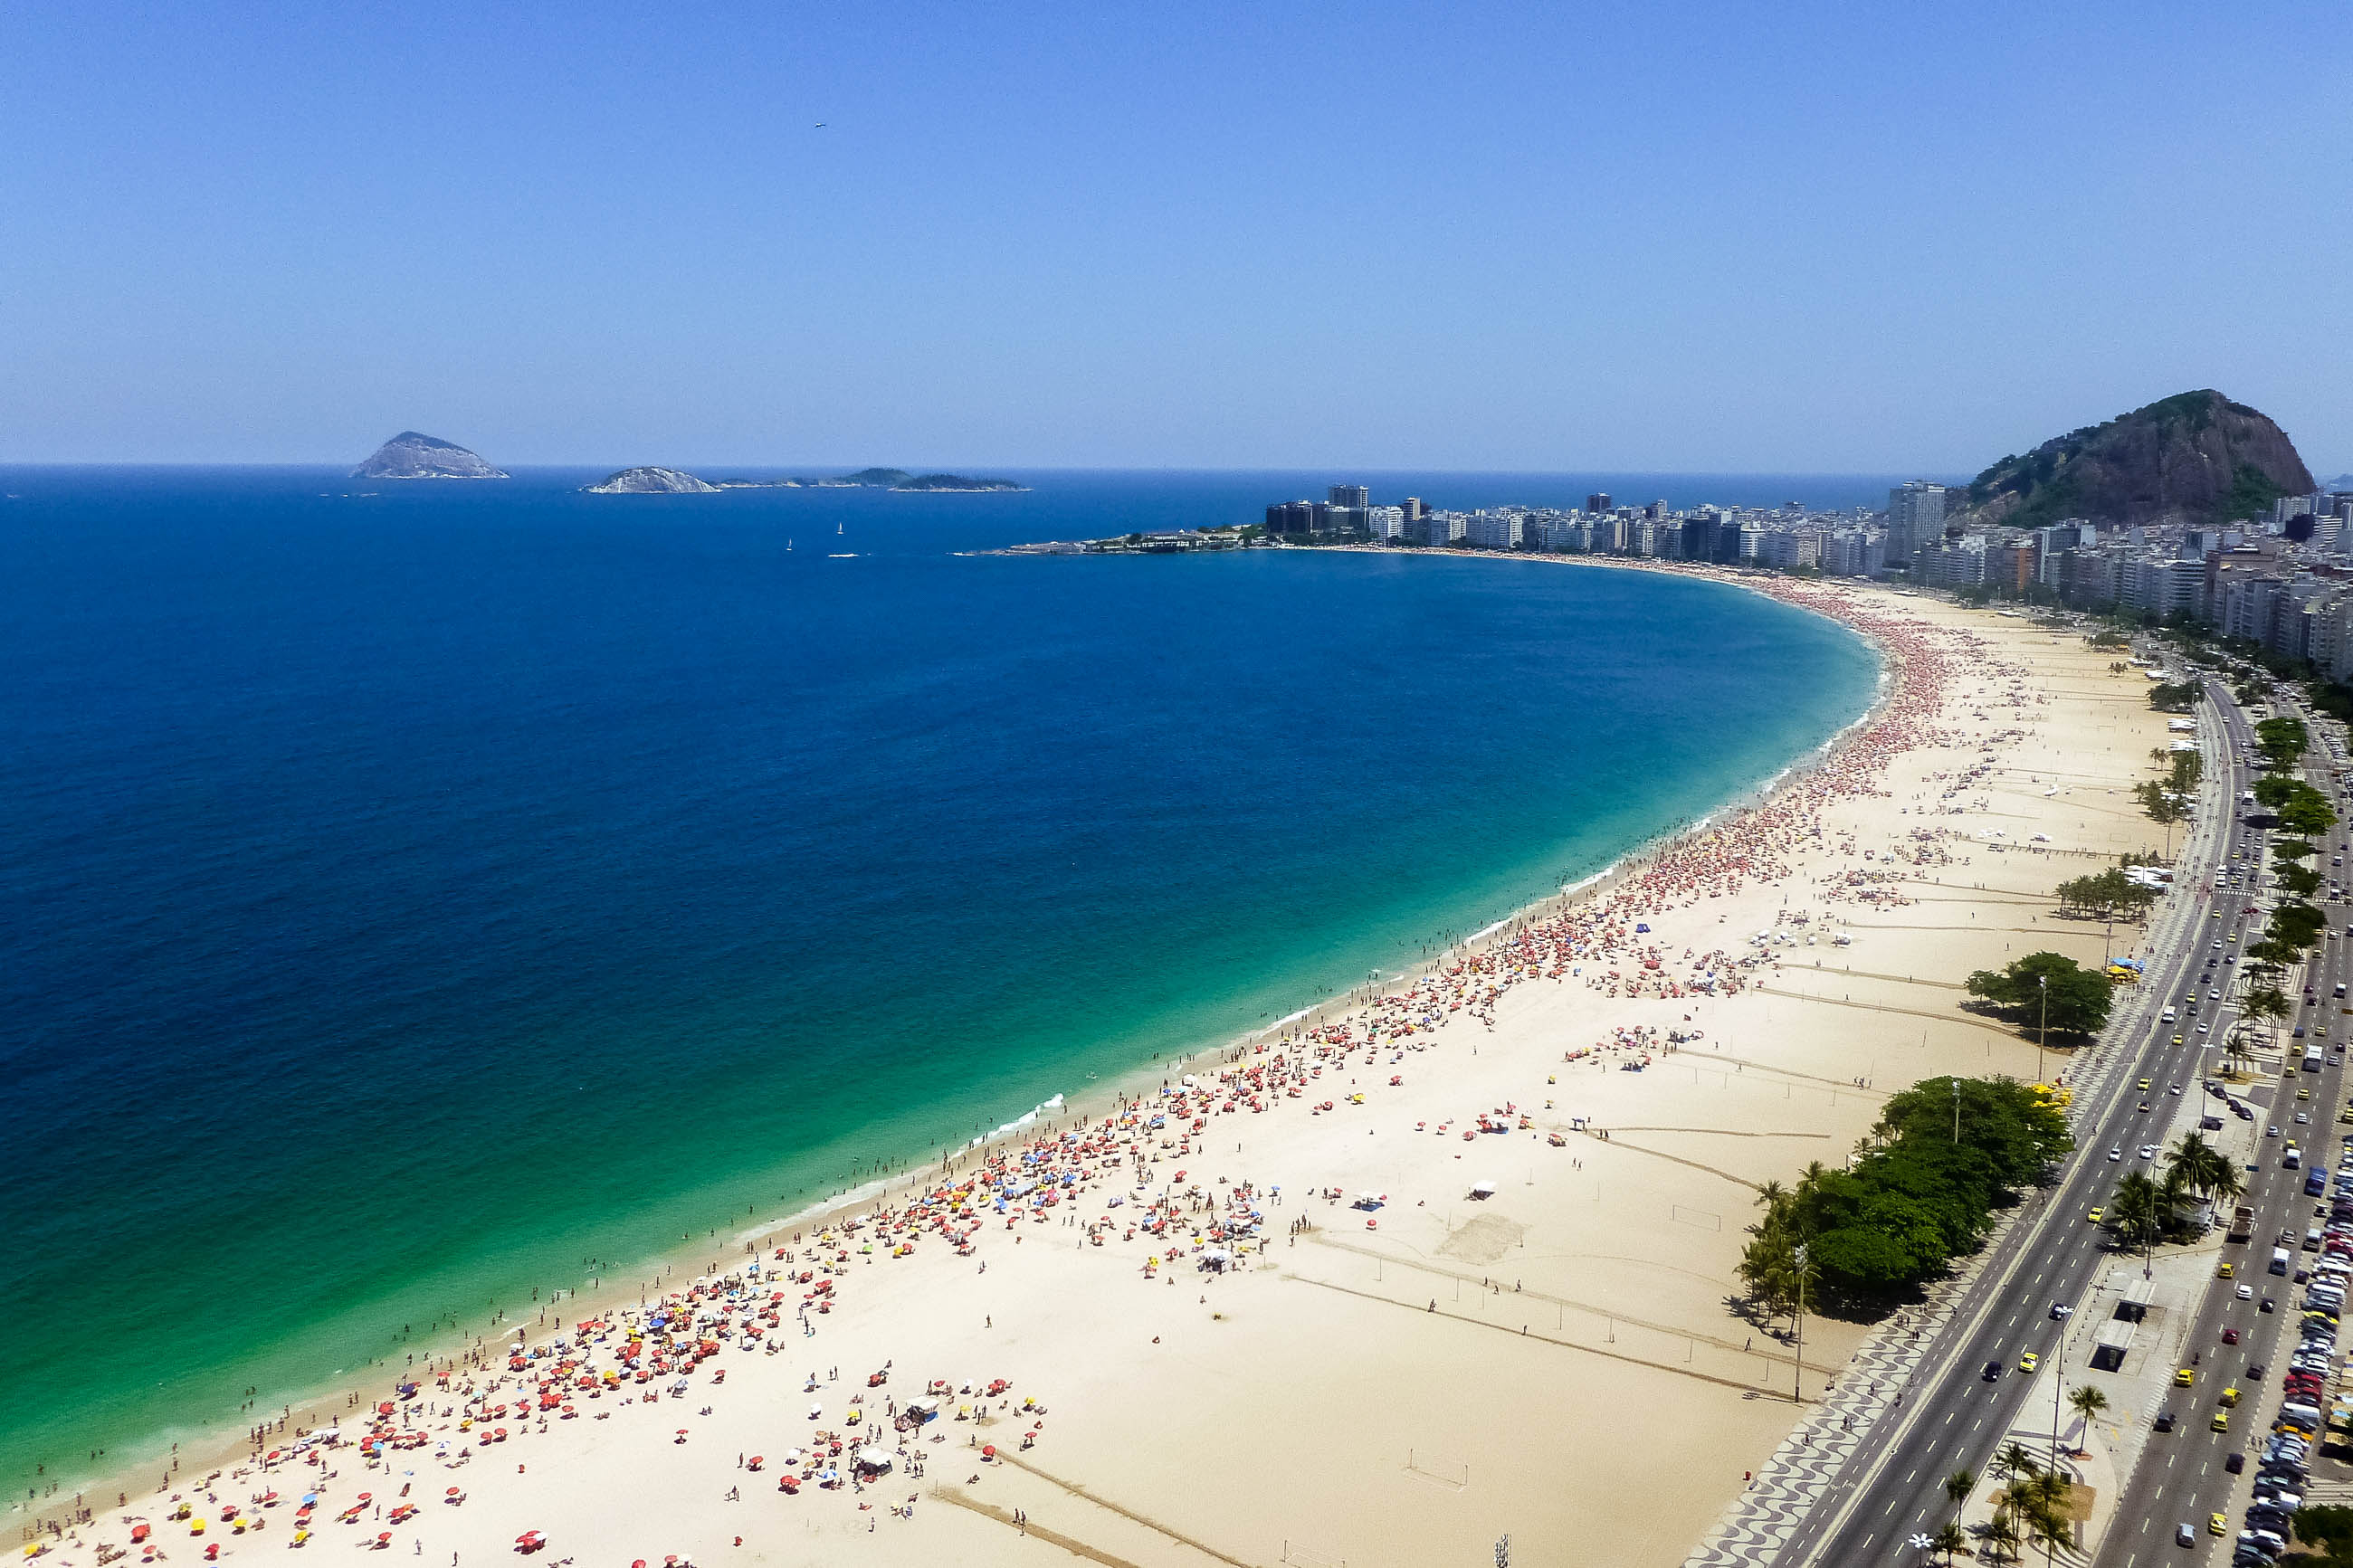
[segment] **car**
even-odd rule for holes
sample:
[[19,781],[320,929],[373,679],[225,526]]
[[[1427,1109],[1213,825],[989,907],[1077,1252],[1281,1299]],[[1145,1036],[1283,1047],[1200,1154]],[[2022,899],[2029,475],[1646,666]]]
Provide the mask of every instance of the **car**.
[[2175,1423],[2173,1413],[2168,1409],[2161,1409],[2154,1421],[2155,1431],[2168,1433],[2173,1430]]
[[2235,1327],[2225,1327],[2221,1331],[2221,1342],[2226,1344],[2235,1345],[2241,1342],[2241,1331]]
[[2237,1386],[2232,1385],[2225,1388],[2220,1397],[2218,1403],[2226,1409],[2235,1407],[2241,1397],[2241,1392]]
[[2138,1080],[2137,1088],[2142,1091],[2147,1091],[2152,1088],[2152,1079],[2145,1077]]
[[2031,1373],[2037,1370],[2039,1363],[2039,1352],[2030,1350],[2023,1352],[2019,1361],[2019,1368],[2021,1372]]
[[2295,1124],[2307,1124],[2310,1119],[2308,1112],[2298,1111],[2294,1118]]
[[2051,1318],[2055,1321],[2064,1321],[2072,1316],[2074,1308],[2066,1303],[2054,1301],[2052,1305],[2050,1312]]
[[2183,1091],[2183,1086],[2178,1083],[2170,1086],[2168,1093],[2172,1096],[2179,1096]]
[[1988,1361],[1984,1365],[1981,1372],[1982,1380],[1989,1383],[1998,1380],[2002,1371],[2002,1364],[1998,1361]]
[[2226,1457],[2224,1464],[2227,1472],[2233,1474],[2243,1473],[2245,1459],[2243,1452],[2235,1451]]
[[2196,1375],[2192,1368],[2185,1366],[2178,1369],[2172,1380],[2175,1386],[2187,1387],[2192,1385]]
[[2138,1157],[2143,1160],[2151,1160],[2156,1156],[2158,1151],[2157,1145],[2153,1143],[2145,1143],[2139,1147]]
[[2310,1087],[2308,1086],[2299,1088],[2295,1098],[2300,1100],[2309,1100],[2312,1097]]
[[2120,1146],[2112,1146],[2107,1157],[2111,1163],[2121,1161],[2122,1156]]
[[2176,1046],[2181,1046],[2184,1042],[2184,1036],[2177,1032],[2172,1037],[2171,1043]]
[[2218,1278],[2227,1279],[2234,1278],[2235,1274],[2235,1262],[2226,1260],[2220,1264],[2218,1271]]
[[2259,1311],[2267,1314],[2275,1312],[2276,1307],[2274,1300],[2267,1295],[2259,1300]]
[[2088,1210],[2087,1218],[2090,1223],[2099,1224],[2104,1220],[2105,1210],[2103,1205],[2094,1205]]
[[2236,1300],[2244,1300],[2253,1299],[2253,1290],[2251,1286],[2245,1283],[2241,1283],[2236,1288]]
[[2152,1108],[2149,1102],[2143,1100],[2137,1107],[2137,1112],[2146,1113],[2150,1111]]

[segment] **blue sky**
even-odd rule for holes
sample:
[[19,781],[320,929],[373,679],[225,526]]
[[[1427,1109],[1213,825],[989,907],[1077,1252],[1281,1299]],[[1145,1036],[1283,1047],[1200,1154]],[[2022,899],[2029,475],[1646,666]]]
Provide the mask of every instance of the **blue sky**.
[[2353,95],[2345,91],[2353,8],[2332,4],[1359,5],[102,5],[13,0],[0,29],[0,461],[348,461],[413,426],[508,462],[1957,471],[2173,391],[2213,384],[2281,419],[2323,479],[2353,466]]

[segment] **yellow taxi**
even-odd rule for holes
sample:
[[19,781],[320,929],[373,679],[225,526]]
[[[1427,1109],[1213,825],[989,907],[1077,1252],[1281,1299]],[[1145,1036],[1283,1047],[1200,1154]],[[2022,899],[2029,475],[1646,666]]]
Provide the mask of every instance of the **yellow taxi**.
[[2312,1097],[2311,1089],[2307,1086],[2299,1088],[2296,1097],[2298,1100],[2309,1100]]
[[2225,1514],[2219,1512],[2210,1514],[2207,1524],[2208,1533],[2220,1537],[2228,1533],[2228,1523]]
[[2172,1044],[2179,1046],[2184,1044],[2184,1037],[2180,1033],[2177,1033],[2172,1037]]
[[2089,1222],[2096,1224],[2103,1221],[2105,1211],[2103,1206],[2095,1205],[2089,1209],[2087,1218]]
[[2211,1429],[2219,1433],[2227,1433],[2230,1427],[2230,1415],[2228,1410],[2216,1410],[2211,1423]]
[[2019,1370],[2023,1373],[2033,1373],[2039,1365],[2039,1353],[2030,1350],[2022,1353],[2018,1363]]
[[2192,1385],[2194,1379],[2194,1371],[2188,1367],[2178,1368],[2173,1380],[2175,1385],[2184,1387]]
[[2235,1386],[2228,1386],[2223,1390],[2219,1401],[2220,1405],[2225,1408],[2235,1407],[2241,1396],[2241,1391]]
[[2231,1261],[2224,1261],[2219,1265],[2218,1279],[2230,1279],[2235,1278],[2235,1263]]
[[2151,1079],[2145,1077],[2138,1080],[2138,1089],[2145,1091],[2150,1089],[2153,1086]]

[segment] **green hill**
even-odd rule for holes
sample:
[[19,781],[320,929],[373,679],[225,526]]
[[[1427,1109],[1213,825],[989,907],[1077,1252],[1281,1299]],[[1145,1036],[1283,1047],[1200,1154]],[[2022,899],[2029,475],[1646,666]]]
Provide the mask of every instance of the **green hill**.
[[2262,413],[2209,389],[2179,394],[2094,426],[2085,426],[1989,467],[1968,488],[1966,508],[1974,521],[2031,528],[2073,516],[2105,523],[2223,522],[2259,516],[2278,497],[2314,490],[2314,479],[2284,430]]

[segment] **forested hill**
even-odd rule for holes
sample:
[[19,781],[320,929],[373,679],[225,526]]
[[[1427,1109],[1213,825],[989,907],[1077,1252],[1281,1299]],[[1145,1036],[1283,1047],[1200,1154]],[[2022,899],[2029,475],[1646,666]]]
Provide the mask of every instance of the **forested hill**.
[[1969,485],[1965,504],[1972,521],[2031,528],[2069,518],[2127,524],[2169,521],[2203,524],[2253,518],[2279,496],[2310,492],[2315,481],[2286,434],[2269,417],[2211,389],[2179,394],[2096,426],[2079,429],[1989,466]]

